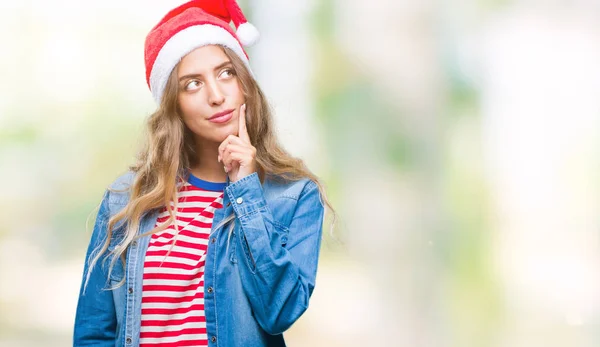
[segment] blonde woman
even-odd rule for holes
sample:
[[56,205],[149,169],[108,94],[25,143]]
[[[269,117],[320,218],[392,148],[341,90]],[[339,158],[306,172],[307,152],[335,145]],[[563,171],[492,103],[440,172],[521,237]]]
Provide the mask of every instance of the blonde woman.
[[[102,200],[87,253],[75,322],[74,346],[284,346],[283,333],[306,311],[315,285],[325,205],[331,209],[318,178],[307,169],[301,160],[292,157],[280,147],[273,132],[272,117],[265,98],[254,78],[243,46],[254,42],[258,33],[246,20],[234,0],[189,2],[169,12],[148,34],[145,47],[147,82],[159,108],[148,120],[148,140],[135,165],[108,188]],[[233,31],[230,20],[238,30]]]

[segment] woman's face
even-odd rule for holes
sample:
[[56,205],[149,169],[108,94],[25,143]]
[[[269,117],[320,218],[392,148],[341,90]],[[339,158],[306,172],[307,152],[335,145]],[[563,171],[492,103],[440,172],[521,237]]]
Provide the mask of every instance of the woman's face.
[[240,84],[229,59],[221,47],[214,45],[199,47],[182,58],[177,70],[178,86],[178,100],[184,122],[191,131],[202,141],[222,143],[229,134],[238,135],[238,118],[240,107],[245,100]]

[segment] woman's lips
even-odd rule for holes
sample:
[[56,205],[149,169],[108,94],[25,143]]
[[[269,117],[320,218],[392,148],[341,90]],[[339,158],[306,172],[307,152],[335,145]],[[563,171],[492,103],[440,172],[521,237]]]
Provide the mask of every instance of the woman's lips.
[[225,111],[228,113],[225,113],[217,114],[217,115],[210,118],[208,120],[215,123],[224,123],[228,121],[232,118],[233,112],[233,110]]

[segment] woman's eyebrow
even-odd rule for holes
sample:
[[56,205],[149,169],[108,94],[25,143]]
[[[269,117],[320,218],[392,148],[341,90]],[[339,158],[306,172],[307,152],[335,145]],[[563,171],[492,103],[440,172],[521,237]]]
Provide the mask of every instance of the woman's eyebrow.
[[[199,74],[195,73],[193,74],[189,74],[182,76],[179,78],[179,82],[189,78],[193,78],[202,77],[202,74]],[[213,68],[213,71],[218,70],[226,66],[231,64],[231,61],[228,60],[220,64]]]

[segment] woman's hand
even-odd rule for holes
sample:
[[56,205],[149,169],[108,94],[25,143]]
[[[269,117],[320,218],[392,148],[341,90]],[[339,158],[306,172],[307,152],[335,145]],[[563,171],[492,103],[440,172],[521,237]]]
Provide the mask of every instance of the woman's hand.
[[246,106],[245,104],[240,107],[238,121],[239,127],[238,136],[230,135],[220,144],[218,151],[218,161],[223,163],[225,171],[228,173],[230,181],[234,182],[255,172],[256,172],[256,163],[255,159],[256,153],[256,148],[252,146],[246,127]]

